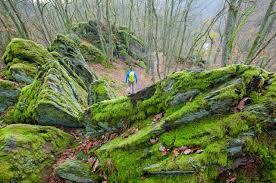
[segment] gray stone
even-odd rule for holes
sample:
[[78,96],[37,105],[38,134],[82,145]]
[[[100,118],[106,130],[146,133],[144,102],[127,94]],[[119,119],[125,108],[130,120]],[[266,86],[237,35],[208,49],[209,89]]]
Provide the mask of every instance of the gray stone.
[[55,170],[55,174],[59,176],[64,179],[71,181],[83,183],[89,183],[98,182],[98,178],[97,176],[92,174],[90,168],[89,164],[83,162],[79,160],[66,160],[66,161],[60,164]]
[[172,100],[170,102],[170,106],[174,106],[185,103],[191,100],[201,92],[197,89],[193,89],[191,90],[190,90],[184,93],[180,93],[176,94]]

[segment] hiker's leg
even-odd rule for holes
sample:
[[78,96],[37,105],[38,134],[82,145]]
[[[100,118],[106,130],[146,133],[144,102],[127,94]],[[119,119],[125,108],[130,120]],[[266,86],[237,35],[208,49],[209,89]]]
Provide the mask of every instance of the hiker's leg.
[[131,94],[131,84],[132,83],[128,82],[128,94]]
[[132,83],[131,86],[131,94],[134,94],[134,83]]

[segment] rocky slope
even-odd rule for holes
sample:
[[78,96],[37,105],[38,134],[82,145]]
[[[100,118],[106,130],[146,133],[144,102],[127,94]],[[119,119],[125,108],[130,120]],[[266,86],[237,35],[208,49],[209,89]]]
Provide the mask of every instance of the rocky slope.
[[[2,71],[0,83],[1,117],[6,125],[2,125],[0,129],[0,180],[6,182],[48,182],[47,178],[42,176],[49,167],[60,152],[64,151],[62,156],[55,164],[53,174],[58,181],[95,182],[107,181],[112,182],[255,182],[267,181],[272,182],[276,179],[275,142],[276,92],[276,78],[274,74],[252,66],[236,65],[210,71],[196,72],[183,71],[174,73],[156,84],[133,95],[116,98],[108,85],[97,76],[87,65],[77,44],[65,36],[58,36],[48,49],[31,41],[20,39],[14,39],[9,45],[3,59],[7,66],[6,70]],[[85,127],[85,131],[77,136],[80,144],[68,145],[74,141],[70,135],[54,127],[39,125],[45,125],[75,127]],[[20,72],[13,72],[11,66],[21,64]]]
[[275,75],[251,66],[236,65],[211,71],[197,72],[178,72],[171,75],[163,81],[134,95],[113,100],[100,102],[92,106],[91,123],[91,130],[95,135],[118,129],[123,125],[127,124],[136,129],[134,134],[119,137],[102,146],[94,152],[111,182],[212,182],[216,181],[231,182],[271,181],[275,179],[275,140],[276,84]]

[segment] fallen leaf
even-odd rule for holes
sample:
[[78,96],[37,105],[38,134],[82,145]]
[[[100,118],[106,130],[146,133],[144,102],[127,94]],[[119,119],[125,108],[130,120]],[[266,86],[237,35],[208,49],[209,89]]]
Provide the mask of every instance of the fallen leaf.
[[186,146],[181,146],[183,147],[177,148],[182,152],[183,152],[188,149]]
[[164,156],[168,154],[168,149],[166,149],[161,143],[159,149],[159,150],[162,154]]
[[201,149],[198,150],[194,153],[199,154],[200,154],[205,151]]
[[152,144],[152,145],[157,143],[158,139],[157,138],[155,139],[150,139],[150,144]]
[[90,166],[93,166],[97,160],[97,158],[93,157],[92,157],[87,160],[87,161]]
[[193,153],[192,152],[192,150],[191,149],[187,149],[182,153],[186,155]]
[[226,181],[226,183],[235,183],[237,178],[238,177],[232,176],[230,176]]
[[234,112],[238,112],[242,111],[245,107],[246,102],[251,99],[249,98],[251,97],[246,97],[242,99],[238,104],[238,105],[234,107]]
[[160,113],[154,116],[152,121],[156,123],[157,122],[158,122],[162,119],[163,115],[163,113]]
[[176,158],[180,153],[179,154],[179,149],[174,149],[173,152],[173,158]]
[[99,165],[99,160],[97,158],[96,161],[93,166],[92,171],[93,172],[95,172]]
[[131,135],[134,134],[139,131],[138,128],[137,128],[131,127],[133,128],[129,128],[122,136],[125,138],[126,138]]

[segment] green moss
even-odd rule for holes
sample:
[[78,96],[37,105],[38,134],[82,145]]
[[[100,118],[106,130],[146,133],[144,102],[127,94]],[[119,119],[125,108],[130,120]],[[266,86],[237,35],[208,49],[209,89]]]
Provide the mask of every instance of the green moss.
[[18,38],[14,38],[9,44],[7,47],[5,52],[2,58],[5,63],[8,64],[14,61],[14,59],[19,59],[25,62],[34,63],[38,65],[42,65],[51,61],[54,60],[51,54],[41,45],[37,44],[30,40],[26,40]]
[[93,45],[89,43],[85,42],[82,42],[80,45],[80,49],[82,54],[87,62],[96,63],[101,63],[103,64],[107,62],[107,60],[108,60],[106,55],[99,49]]
[[14,63],[13,61],[13,63],[9,68],[10,75],[14,78],[13,79],[17,81],[18,82],[22,82],[27,84],[31,84],[35,77],[37,73],[37,69],[36,66],[30,63],[24,62],[26,63]]
[[42,171],[47,167],[53,163],[54,159],[54,155],[56,155],[66,148],[69,143],[71,139],[71,136],[55,128],[51,127],[47,127],[27,125],[23,125],[10,125],[4,128],[0,129],[0,164],[1,170],[0,179],[9,182],[13,181],[30,182],[40,182],[42,175]]
[[104,80],[100,80],[92,83],[91,88],[91,99],[90,104],[91,104],[103,101],[103,100],[107,100],[114,99],[115,97],[115,95],[111,88],[107,83],[108,82],[102,81]]
[[13,116],[12,122],[50,124],[73,126],[83,126],[82,122],[83,120],[84,111],[88,106],[88,100],[87,102],[88,95],[86,91],[83,87],[79,85],[78,81],[71,77],[65,68],[56,61],[50,63],[43,66],[43,70],[33,83],[23,88],[18,102],[12,116]]
[[17,89],[17,87],[16,83],[13,82],[8,80],[4,80],[0,79],[0,88],[3,89],[7,89],[12,90]]
[[89,164],[83,162],[78,160],[66,160],[66,161],[58,165],[59,166],[55,168],[55,174],[67,180],[79,182],[90,182],[99,181],[99,177],[96,175],[92,174],[91,169]]

